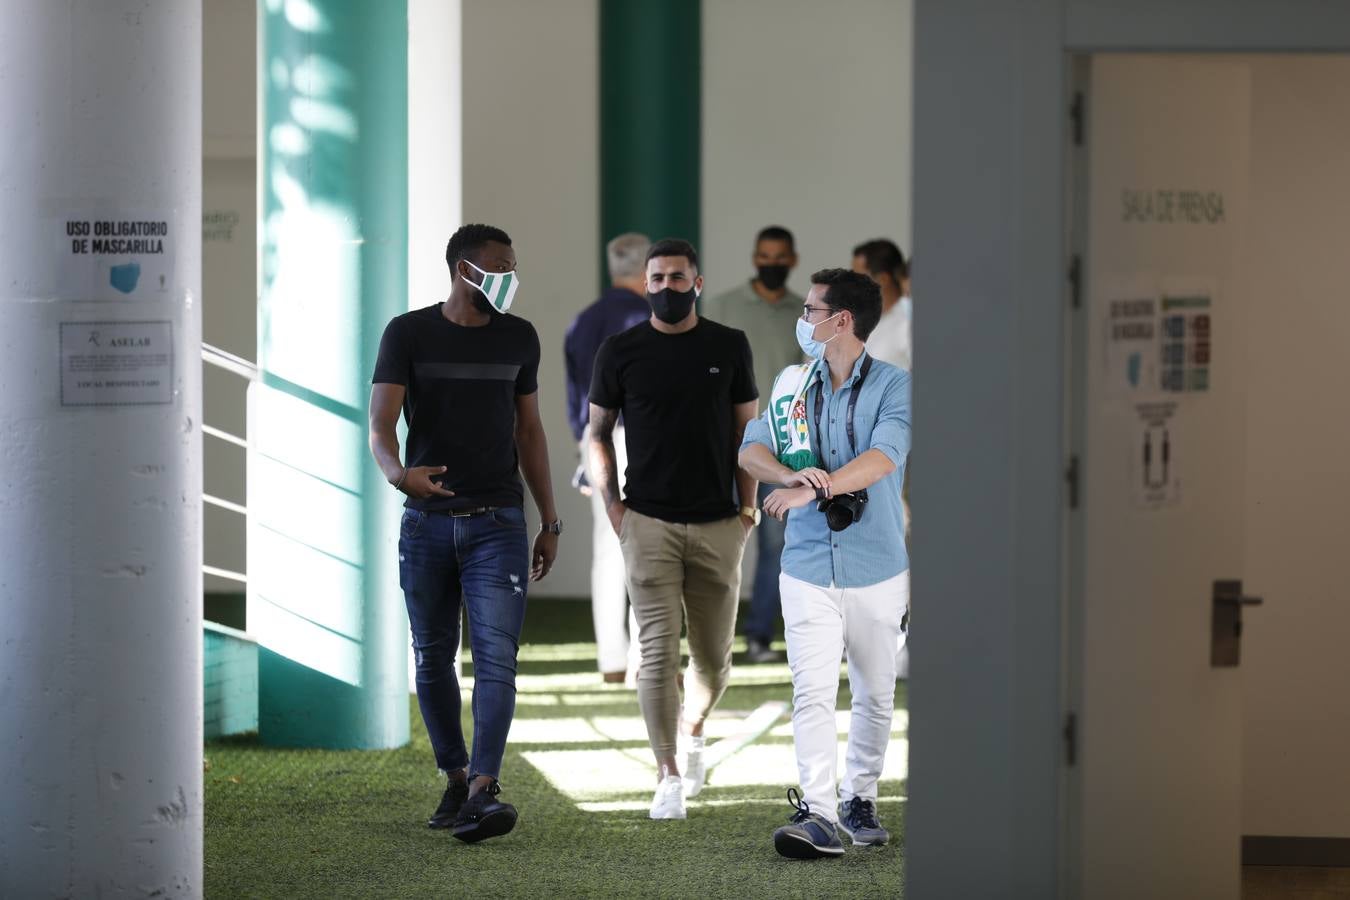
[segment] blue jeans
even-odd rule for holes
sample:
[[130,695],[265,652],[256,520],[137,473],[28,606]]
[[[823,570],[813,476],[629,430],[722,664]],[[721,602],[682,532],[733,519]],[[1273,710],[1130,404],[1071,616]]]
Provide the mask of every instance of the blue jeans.
[[[765,515],[756,529],[758,556],[753,582],[750,611],[745,623],[744,632],[747,638],[768,642],[775,636],[781,616],[781,602],[779,584],[781,558],[785,541],[785,523]],[[776,486],[760,484],[758,493],[760,506]]]
[[[399,544],[400,576],[412,633],[416,667],[416,694],[438,767],[446,772],[470,766],[470,774],[498,777],[515,706],[518,644],[524,617],[529,571],[529,553],[523,509],[503,508],[467,518],[405,509],[402,519]],[[461,599],[467,611],[475,679],[472,700],[474,728],[472,758],[467,752],[461,722],[461,694],[454,663],[460,644]]]

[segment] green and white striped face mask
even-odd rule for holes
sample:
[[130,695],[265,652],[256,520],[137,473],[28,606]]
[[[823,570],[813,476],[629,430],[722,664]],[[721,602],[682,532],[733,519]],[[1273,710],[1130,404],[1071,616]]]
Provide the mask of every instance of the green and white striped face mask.
[[505,313],[510,307],[519,286],[519,279],[515,271],[500,273],[488,273],[465,258],[465,263],[483,275],[481,283],[474,285],[484,296],[492,307],[500,313]]

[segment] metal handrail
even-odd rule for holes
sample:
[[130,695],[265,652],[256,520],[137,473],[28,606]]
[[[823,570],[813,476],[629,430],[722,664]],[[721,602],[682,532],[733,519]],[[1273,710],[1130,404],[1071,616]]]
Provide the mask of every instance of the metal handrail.
[[244,573],[240,573],[208,565],[202,565],[203,574],[210,575],[246,584],[248,579]]
[[250,381],[258,381],[259,373],[257,365],[244,358],[208,344],[202,343],[202,354],[203,362],[233,373]]
[[248,444],[245,439],[209,425],[203,424],[202,429],[203,433],[244,449],[248,449]]
[[211,495],[203,493],[203,501],[208,504],[241,515],[247,516],[248,512],[245,506]]
[[[203,362],[233,374],[251,383],[259,379],[258,367],[248,360],[204,342],[201,353]],[[246,439],[228,432],[202,423],[202,433],[247,450],[249,445]],[[204,564],[201,569],[204,574],[244,584],[248,582],[247,574]],[[246,507],[228,500],[203,493],[203,500],[206,504],[247,517],[248,511]]]

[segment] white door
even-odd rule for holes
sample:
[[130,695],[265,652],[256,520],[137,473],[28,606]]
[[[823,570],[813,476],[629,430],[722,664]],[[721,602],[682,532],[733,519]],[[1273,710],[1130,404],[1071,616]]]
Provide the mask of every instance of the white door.
[[1239,250],[1247,205],[1250,74],[1242,62],[1205,57],[1099,55],[1092,59],[1085,97],[1087,190],[1083,293],[1074,391],[1074,450],[1081,459],[1081,504],[1071,520],[1070,701],[1077,718],[1077,759],[1070,776],[1070,894],[1090,898],[1238,898],[1240,878],[1241,704],[1237,669],[1211,665],[1211,635],[1214,582],[1243,577],[1246,305]]

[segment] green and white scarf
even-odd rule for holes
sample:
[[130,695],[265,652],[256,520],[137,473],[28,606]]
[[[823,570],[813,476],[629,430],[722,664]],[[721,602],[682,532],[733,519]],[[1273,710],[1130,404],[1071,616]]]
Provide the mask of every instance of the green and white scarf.
[[780,462],[794,471],[820,466],[818,458],[811,448],[806,403],[806,394],[820,365],[819,360],[788,366],[775,378],[770,396],[769,419],[775,454]]

